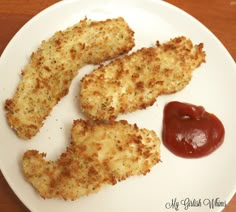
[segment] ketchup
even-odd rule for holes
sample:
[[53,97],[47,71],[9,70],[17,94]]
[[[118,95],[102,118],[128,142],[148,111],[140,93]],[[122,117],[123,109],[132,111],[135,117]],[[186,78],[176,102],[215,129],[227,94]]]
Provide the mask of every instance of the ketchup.
[[197,158],[202,157],[208,155],[214,151],[223,143],[224,137],[225,132],[224,127],[220,120],[214,115],[207,112],[205,110],[202,106],[198,106],[186,103],[174,101],[167,104],[164,109],[163,128],[163,144],[173,153],[178,156],[189,158]]

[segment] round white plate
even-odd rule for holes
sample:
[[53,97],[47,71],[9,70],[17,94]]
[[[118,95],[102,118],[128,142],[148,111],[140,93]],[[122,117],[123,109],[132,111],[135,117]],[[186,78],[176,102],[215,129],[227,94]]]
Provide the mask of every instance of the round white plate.
[[[0,118],[1,122],[0,127],[1,142],[0,147],[0,167],[7,181],[16,194],[31,211],[56,211],[115,212],[146,211],[151,212],[183,210],[194,211],[221,211],[235,192],[236,184],[236,156],[235,152],[236,146],[235,120],[236,116],[236,99],[234,93],[236,89],[236,66],[229,53],[214,35],[200,23],[192,17],[179,9],[162,1],[146,0],[74,0],[70,1],[63,1],[52,6],[40,13],[27,23],[13,38],[3,53],[0,60],[0,95],[1,103]],[[121,16],[126,20],[135,33],[135,50],[144,46],[153,46],[156,40],[163,42],[181,35],[187,36],[195,43],[203,42],[207,56],[206,63],[202,65],[194,72],[192,82],[183,90],[175,94],[159,97],[154,105],[144,110],[125,115],[119,116],[119,119],[126,119],[131,123],[136,123],[140,127],[155,130],[157,134],[161,136],[163,106],[168,102],[175,100],[204,106],[206,110],[215,114],[221,119],[225,127],[226,133],[223,145],[211,155],[198,159],[186,159],[177,157],[171,153],[162,145],[161,150],[161,163],[157,164],[147,176],[140,176],[132,177],[114,186],[108,186],[97,193],[75,201],[51,200],[43,200],[25,180],[21,170],[21,157],[26,150],[35,149],[47,153],[47,159],[57,159],[70,142],[70,129],[74,119],[85,118],[79,111],[78,97],[80,80],[83,75],[93,70],[93,66],[85,66],[73,82],[68,96],[64,97],[54,109],[37,135],[29,141],[25,141],[18,138],[8,125],[5,118],[4,103],[6,99],[12,97],[19,82],[21,71],[29,59],[32,52],[36,50],[42,40],[50,37],[57,31],[72,25],[85,17],[90,19],[99,20]],[[186,209],[188,201],[193,203]]]

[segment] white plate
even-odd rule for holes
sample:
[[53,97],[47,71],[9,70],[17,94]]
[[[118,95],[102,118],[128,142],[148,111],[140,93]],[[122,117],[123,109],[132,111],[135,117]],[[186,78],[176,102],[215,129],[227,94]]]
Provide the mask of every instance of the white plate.
[[[0,62],[1,75],[0,80],[1,109],[0,116],[1,123],[0,132],[1,137],[0,150],[0,167],[7,181],[16,194],[31,211],[65,211],[128,212],[132,211],[141,212],[146,211],[150,212],[167,211],[168,203],[176,203],[168,211],[175,211],[174,206],[178,207],[180,211],[184,210],[183,200],[201,201],[199,207],[190,207],[187,211],[221,211],[223,202],[227,203],[233,195],[236,187],[236,152],[236,144],[235,122],[236,114],[236,99],[233,93],[236,89],[236,65],[227,51],[215,36],[201,24],[189,15],[173,6],[161,1],[147,0],[97,0],[92,2],[85,0],[71,1],[63,1],[52,6],[39,14],[27,23],[13,38],[2,55]],[[70,129],[73,120],[85,116],[78,112],[78,85],[82,76],[92,70],[93,66],[84,67],[71,86],[69,95],[62,99],[45,122],[44,126],[36,136],[30,141],[21,141],[9,127],[5,118],[3,106],[6,98],[11,98],[20,79],[21,70],[27,62],[32,51],[36,50],[42,40],[48,38],[56,31],[68,27],[86,16],[91,19],[100,20],[119,16],[123,16],[135,33],[136,48],[153,45],[157,39],[162,43],[172,38],[181,35],[187,36],[195,43],[203,42],[205,44],[206,58],[207,62],[195,71],[191,83],[181,92],[171,95],[159,97],[156,103],[148,109],[119,117],[119,119],[126,119],[131,123],[137,122],[138,126],[154,130],[161,136],[162,114],[165,103],[174,100],[182,101],[204,106],[207,110],[216,114],[222,121],[226,130],[225,140],[222,146],[215,152],[207,157],[196,159],[184,159],[175,156],[162,146],[161,151],[162,162],[154,167],[150,173],[145,176],[132,177],[114,186],[108,186],[97,193],[80,199],[76,201],[50,200],[43,200],[24,179],[21,170],[21,156],[27,149],[35,149],[48,153],[48,159],[55,159],[63,152],[70,141]],[[215,209],[211,209],[206,204],[209,198],[212,202]]]

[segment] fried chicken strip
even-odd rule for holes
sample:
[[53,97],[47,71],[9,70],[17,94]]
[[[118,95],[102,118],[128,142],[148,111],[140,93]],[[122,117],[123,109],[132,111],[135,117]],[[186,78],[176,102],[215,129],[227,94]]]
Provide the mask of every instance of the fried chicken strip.
[[161,45],[157,41],[156,47],[144,48],[122,58],[116,59],[107,65],[99,67],[90,74],[85,76],[81,81],[80,100],[80,104],[83,112],[90,118],[94,120],[113,120],[117,117],[119,113],[123,113],[132,112],[139,109],[143,109],[154,104],[158,95],[174,93],[184,88],[191,80],[193,70],[205,61],[205,54],[203,50],[203,44],[193,45],[191,41],[185,37],[181,36],[173,39]]
[[85,19],[81,21],[77,24],[63,31],[56,32],[49,40],[43,41],[37,51],[32,54],[29,62],[22,72],[22,78],[12,99],[6,100],[5,108],[7,111],[6,116],[10,126],[15,130],[19,137],[25,139],[29,139],[37,133],[42,125],[44,120],[49,114],[52,109],[58,102],[61,98],[67,94],[71,83],[73,79],[78,73],[78,69],[87,64],[96,64],[115,57],[127,52],[134,46],[133,32],[123,18],[109,19],[103,21],[92,21]]
[[44,198],[58,198],[74,200],[82,196],[97,192],[105,185],[114,185],[118,182],[124,180],[130,176],[137,175],[144,175],[149,172],[152,167],[160,161],[160,141],[154,131],[143,129],[139,129],[136,124],[132,125],[124,121],[114,122],[106,124],[102,123],[92,123],[89,121],[75,120],[72,129],[72,141],[65,153],[62,153],[60,158],[55,161],[45,161],[46,154],[34,150],[30,150],[24,153],[23,158],[23,171],[26,179],[39,193]]

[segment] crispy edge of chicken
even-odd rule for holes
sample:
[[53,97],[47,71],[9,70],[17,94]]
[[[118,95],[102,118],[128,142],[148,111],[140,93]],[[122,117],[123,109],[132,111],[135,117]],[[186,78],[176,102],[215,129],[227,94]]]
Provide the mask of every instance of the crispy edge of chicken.
[[86,19],[82,20],[77,24],[63,31],[59,31],[46,41],[43,41],[38,49],[32,54],[28,63],[24,68],[22,72],[22,77],[20,82],[12,99],[7,99],[5,103],[6,116],[9,124],[16,132],[19,137],[25,139],[29,139],[37,133],[42,126],[45,119],[49,114],[54,106],[59,102],[61,98],[67,94],[72,81],[78,73],[78,69],[87,64],[97,64],[120,55],[127,52],[133,48],[134,44],[133,32],[123,18],[120,17],[115,19],[108,19],[104,21],[93,21]]
[[113,120],[121,113],[133,112],[139,109],[144,109],[149,106],[153,105],[159,95],[174,93],[183,89],[191,80],[193,70],[200,66],[201,63],[205,62],[205,53],[203,50],[203,43],[194,46],[190,40],[183,36],[177,37],[161,45],[158,41],[155,47],[143,48],[131,54],[121,58],[119,58],[106,65],[103,65],[94,70],[91,74],[85,75],[81,81],[80,98],[79,98],[81,110],[91,119],[96,120]]
[[154,165],[160,161],[160,141],[155,132],[147,129],[139,129],[136,124],[130,124],[125,120],[109,123],[93,123],[87,120],[75,120],[72,129],[72,140],[70,145],[66,150],[66,152],[62,153],[59,159],[55,161],[49,161],[45,160],[46,153],[40,153],[35,150],[29,150],[24,153],[22,163],[24,175],[26,179],[39,193],[44,198],[54,198],[75,200],[82,196],[97,192],[105,185],[114,185],[118,182],[135,175],[146,175]]

